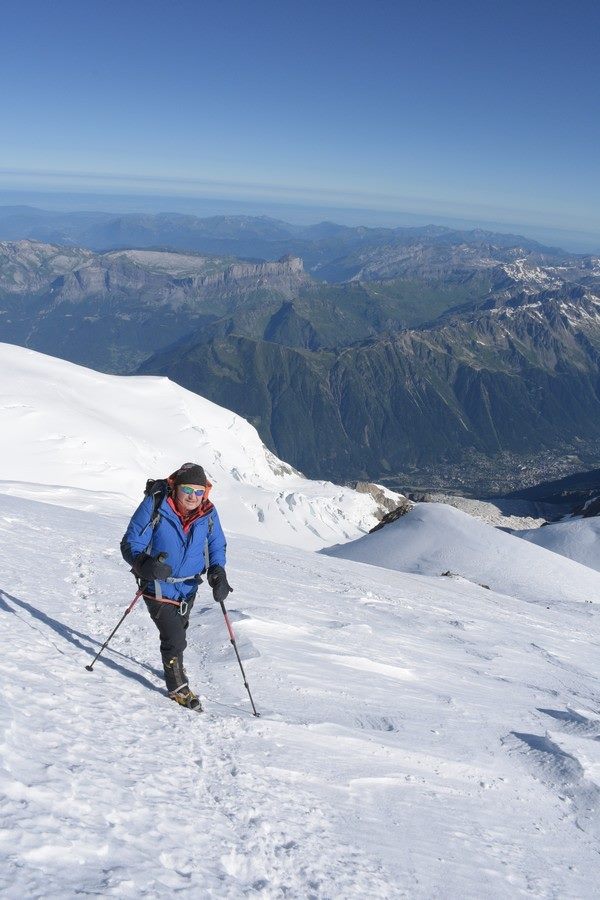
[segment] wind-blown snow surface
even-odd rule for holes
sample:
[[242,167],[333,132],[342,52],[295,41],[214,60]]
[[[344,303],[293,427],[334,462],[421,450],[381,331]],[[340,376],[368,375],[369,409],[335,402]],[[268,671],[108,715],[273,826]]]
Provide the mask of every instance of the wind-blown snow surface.
[[581,517],[576,517],[547,525],[542,528],[515,532],[519,537],[539,546],[576,561],[600,572],[600,517],[585,518]]
[[596,607],[555,598],[548,608],[491,592],[466,581],[406,574],[243,537],[232,537],[228,570],[235,591],[228,600],[248,678],[262,718],[253,719],[219,609],[203,585],[192,615],[186,659],[190,679],[207,698],[202,716],[178,708],[163,695],[156,631],[144,608],[135,607],[92,674],[84,668],[119,618],[134,589],[117,547],[127,519],[0,495],[0,539],[4,550],[0,591],[0,889],[5,898],[63,898],[83,894],[121,897],[422,898],[596,897],[597,892],[600,780],[600,725]]
[[254,428],[239,416],[161,377],[123,377],[106,375],[14,345],[0,344],[0,419],[2,475],[1,491],[86,509],[118,508],[131,511],[140,502],[147,477],[166,477],[185,461],[201,462],[214,486],[212,497],[229,529],[280,543],[313,549],[358,536],[377,524],[374,498],[324,481],[310,481],[268,452]]
[[378,531],[343,545],[325,549],[323,553],[340,558],[364,562],[377,566],[422,574],[439,575],[446,573],[461,576],[471,581],[531,602],[552,603],[558,599],[574,602],[600,602],[600,576],[595,571],[533,544],[494,528],[452,507],[436,503],[416,504],[410,513]]

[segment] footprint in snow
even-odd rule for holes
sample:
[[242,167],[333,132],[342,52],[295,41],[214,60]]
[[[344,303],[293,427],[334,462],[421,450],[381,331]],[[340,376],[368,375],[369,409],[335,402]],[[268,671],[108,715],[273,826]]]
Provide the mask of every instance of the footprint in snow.
[[367,730],[371,730],[385,732],[398,732],[401,726],[399,717],[394,717],[371,715],[366,715],[355,718],[355,723],[356,727]]

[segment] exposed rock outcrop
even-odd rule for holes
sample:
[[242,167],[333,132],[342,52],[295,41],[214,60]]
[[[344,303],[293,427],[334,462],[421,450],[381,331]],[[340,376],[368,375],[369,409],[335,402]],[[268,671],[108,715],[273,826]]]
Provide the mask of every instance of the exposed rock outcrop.
[[409,513],[412,509],[414,505],[407,500],[405,502],[398,506],[393,510],[385,514],[379,523],[370,530],[370,534],[395,521],[401,517]]
[[370,494],[378,505],[379,511],[376,515],[382,519],[388,514],[401,508],[408,507],[407,511],[414,505],[403,495],[389,490],[389,489],[375,483],[364,481],[357,481],[352,485],[357,492],[362,493]]

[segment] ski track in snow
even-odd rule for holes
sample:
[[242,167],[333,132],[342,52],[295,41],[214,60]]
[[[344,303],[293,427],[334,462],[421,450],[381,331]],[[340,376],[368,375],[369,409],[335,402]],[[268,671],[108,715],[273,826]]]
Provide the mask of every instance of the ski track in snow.
[[181,710],[166,699],[162,684],[157,634],[144,608],[135,608],[91,674],[84,668],[120,617],[136,589],[117,548],[126,520],[0,496],[0,536],[4,550],[1,590],[0,717],[0,889],[6,898],[62,898],[83,894],[122,897],[402,898],[597,897],[600,771],[600,726],[597,642],[591,636],[593,607],[562,602],[549,609],[484,590],[463,580],[409,575],[238,537],[230,540],[231,616],[260,719],[253,719],[220,612],[204,584],[192,613],[186,662],[190,678],[206,700],[203,715]]

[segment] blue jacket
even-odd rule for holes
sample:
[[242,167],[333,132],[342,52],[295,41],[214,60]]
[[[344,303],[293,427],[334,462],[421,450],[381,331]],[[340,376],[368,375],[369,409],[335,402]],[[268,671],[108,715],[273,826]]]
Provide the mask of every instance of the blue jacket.
[[[164,498],[158,507],[159,521],[152,531],[153,496],[147,496],[133,514],[121,543],[121,551],[125,560],[132,565],[136,557],[144,552],[156,557],[160,552],[168,554],[165,562],[172,567],[172,577],[176,578],[189,576],[193,578],[205,570],[205,545],[208,544],[208,564],[226,566],[226,541],[216,509],[212,507],[209,512],[194,521],[186,534],[179,517]],[[176,600],[186,599],[196,592],[198,584],[197,579],[173,584],[159,582],[163,597]],[[154,594],[154,582],[149,582],[145,593]]]

